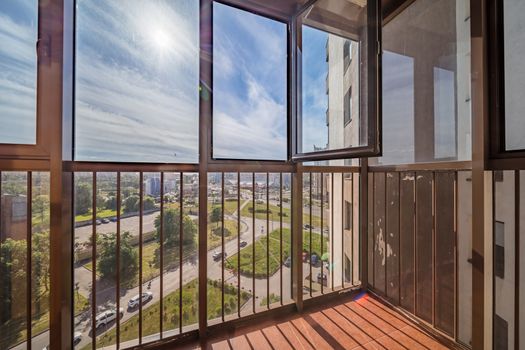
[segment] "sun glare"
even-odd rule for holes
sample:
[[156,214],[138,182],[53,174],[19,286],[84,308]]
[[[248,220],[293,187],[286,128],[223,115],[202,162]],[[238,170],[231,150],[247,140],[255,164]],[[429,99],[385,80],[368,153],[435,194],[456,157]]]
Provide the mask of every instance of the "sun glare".
[[170,48],[171,44],[171,40],[169,36],[164,29],[157,28],[153,30],[152,29],[151,37],[152,35],[151,40],[154,45],[158,50],[163,52],[168,50]]

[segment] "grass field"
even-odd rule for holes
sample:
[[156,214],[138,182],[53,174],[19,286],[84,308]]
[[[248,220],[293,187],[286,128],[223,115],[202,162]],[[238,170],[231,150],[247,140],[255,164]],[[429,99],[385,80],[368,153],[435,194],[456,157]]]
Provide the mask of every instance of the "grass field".
[[[267,235],[263,236],[256,240],[255,245],[255,278],[266,278],[267,274],[267,266],[269,262],[269,273],[271,277],[279,268],[280,264],[280,234],[279,230],[275,230],[270,233],[269,242],[269,261],[267,261]],[[312,233],[312,246],[310,247],[310,231],[303,231],[303,249],[321,255],[327,251],[328,243],[327,237],[324,237],[323,244],[323,251],[321,254],[321,235],[318,233]],[[240,270],[241,274],[251,277],[253,272],[253,245],[251,244],[240,250]],[[290,249],[291,235],[289,229],[283,228],[283,254],[282,261],[286,260],[290,254]],[[226,263],[226,267],[236,273],[238,260],[238,253],[227,258]]]
[[[194,279],[188,283],[183,287],[182,299],[183,303],[183,318],[182,322],[183,326],[195,324],[198,320],[198,280]],[[163,315],[164,320],[163,325],[164,330],[169,330],[179,328],[179,289],[165,296],[163,303],[164,310]],[[143,336],[159,333],[160,302],[158,302],[146,307],[143,311]],[[220,316],[222,312],[221,305],[221,292],[220,285],[215,282],[208,280],[208,315],[212,318]],[[120,325],[120,341],[123,342],[138,338],[139,317],[138,313]],[[225,314],[233,313],[237,311],[237,288],[229,286],[225,290]],[[115,344],[116,338],[116,329],[114,328],[102,335],[97,340],[97,346],[103,347]],[[250,294],[243,291],[241,294],[241,306],[250,298]],[[90,343],[84,347],[85,350],[92,348]]]
[[[280,220],[280,214],[281,208],[275,205],[270,204],[268,208],[269,220],[277,222]],[[258,219],[266,220],[267,216],[267,207],[266,203],[256,203],[256,212],[255,217]],[[252,218],[253,215],[252,212],[253,205],[251,201],[241,211],[241,216],[247,218]],[[283,206],[282,211],[283,219],[283,223],[290,223],[291,219],[291,209]],[[320,227],[321,223],[320,217],[312,214],[312,225],[315,227]],[[310,224],[310,215],[304,212],[303,217],[303,224]],[[328,222],[325,218],[325,228]]]

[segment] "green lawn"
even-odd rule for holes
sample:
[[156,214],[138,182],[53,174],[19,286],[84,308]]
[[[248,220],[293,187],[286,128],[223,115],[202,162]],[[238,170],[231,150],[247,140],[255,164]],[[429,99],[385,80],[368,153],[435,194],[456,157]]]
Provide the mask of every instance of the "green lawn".
[[[183,287],[183,326],[195,324],[198,320],[198,280],[194,279]],[[164,312],[164,316],[163,326],[164,330],[175,329],[179,327],[179,289],[165,296],[163,304]],[[143,310],[143,336],[159,333],[160,302],[158,302],[149,306]],[[208,315],[212,318],[218,317],[222,314],[221,305],[221,292],[220,285],[216,282],[208,280]],[[120,325],[120,341],[123,342],[138,338],[139,317],[138,313]],[[225,290],[225,314],[229,314],[237,312],[237,289],[229,285]],[[101,347],[115,344],[116,338],[116,329],[114,328],[97,338],[97,346]],[[241,294],[241,305],[247,302],[250,297],[249,293],[243,291]],[[84,346],[84,349],[91,349],[91,344]]]
[[[221,245],[221,222],[216,223],[208,223],[208,249],[210,250],[215,248]],[[224,239],[225,243],[237,237],[237,221],[233,220],[228,220],[226,219],[224,223],[225,233]],[[241,222],[241,233],[245,225]]]
[[[105,218],[112,217],[116,216],[116,211],[114,210],[107,209],[103,210],[97,210],[97,218]],[[75,222],[90,220],[92,219],[92,214],[91,209],[88,213],[80,215],[76,215],[75,220]]]
[[[280,220],[280,214],[281,208],[275,205],[271,204],[268,206],[269,212],[269,220],[277,222]],[[266,203],[256,203],[256,212],[255,217],[258,219],[266,220],[267,216],[267,207]],[[253,215],[252,212],[253,205],[251,201],[241,211],[241,216],[247,218],[252,218]],[[283,214],[283,223],[290,223],[291,217],[291,209],[283,206],[282,210]],[[321,223],[320,217],[312,214],[312,225],[315,227],[320,227]],[[306,211],[303,215],[303,224],[310,224],[310,215]],[[324,221],[325,226],[329,223],[326,217]]]
[[[256,240],[255,245],[255,278],[266,278],[267,274],[267,236],[263,236]],[[275,230],[270,233],[269,248],[269,272],[271,277],[279,268],[280,264],[279,252],[280,254],[280,234],[279,230]],[[240,270],[241,274],[251,277],[253,272],[253,245],[251,244],[240,250]],[[312,233],[312,245],[310,250],[310,231],[303,231],[303,249],[321,255],[321,235],[318,233]],[[283,262],[289,255],[291,238],[289,229],[283,227]],[[227,258],[226,263],[226,267],[236,273],[237,267],[238,253]],[[323,239],[323,253],[327,252],[328,242],[327,236]]]

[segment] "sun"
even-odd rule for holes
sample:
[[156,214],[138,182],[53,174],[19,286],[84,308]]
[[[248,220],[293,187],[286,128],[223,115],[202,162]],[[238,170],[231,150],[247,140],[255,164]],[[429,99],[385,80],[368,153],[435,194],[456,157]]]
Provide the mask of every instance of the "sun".
[[156,48],[160,51],[166,51],[170,48],[171,44],[171,40],[170,36],[166,33],[166,31],[159,28],[157,28],[152,31],[152,39],[151,37],[152,42]]
[[146,38],[149,44],[148,46],[154,51],[158,54],[166,54],[172,49],[173,45],[173,38],[169,35],[169,31],[161,25],[157,24],[158,25],[153,25],[148,28]]

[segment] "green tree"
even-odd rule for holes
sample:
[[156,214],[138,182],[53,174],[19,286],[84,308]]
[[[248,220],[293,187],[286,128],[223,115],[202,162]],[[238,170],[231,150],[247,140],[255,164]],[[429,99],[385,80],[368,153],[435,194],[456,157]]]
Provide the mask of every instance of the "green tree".
[[36,213],[40,219],[40,223],[44,223],[46,213],[49,209],[49,196],[47,195],[38,195],[33,199],[32,203],[32,207],[33,213]]
[[77,183],[75,190],[75,205],[76,215],[80,215],[88,213],[91,207],[92,193],[92,189],[90,185],[86,183]]
[[218,226],[218,222],[220,222],[222,218],[222,215],[221,208],[217,207],[214,207],[210,215],[210,222],[215,223],[217,223],[217,227]]
[[27,257],[27,247],[26,240],[14,240],[8,237],[0,246],[0,297],[2,301],[0,304],[0,324],[12,319],[19,318],[25,315],[25,309],[26,301],[25,297],[26,283]]
[[105,209],[112,210],[116,210],[117,208],[117,201],[115,196],[113,195],[111,195],[107,197],[104,204]]
[[[117,253],[117,235],[114,233],[110,233],[100,238],[100,254],[98,264],[98,269],[102,278],[107,278],[112,279],[116,277],[117,271],[116,257]],[[128,231],[121,234],[120,241],[120,276],[122,281],[126,282],[134,279],[138,270],[138,254],[131,244],[131,235]]]
[[97,208],[103,209],[105,205],[105,199],[102,195],[98,194],[97,193],[96,202]]
[[144,210],[152,210],[156,208],[155,203],[155,201],[153,197],[149,196],[145,196],[143,200]]
[[125,213],[139,212],[140,202],[140,197],[135,195],[133,195],[128,197],[124,200],[123,207],[124,214]]
[[[179,247],[180,219],[180,213],[178,209],[166,209],[163,215],[163,229],[164,247]],[[197,227],[191,218],[187,215],[183,214],[183,245],[185,249],[190,249],[195,247],[197,231]],[[156,239],[160,242],[160,215],[156,217],[154,224],[156,229]]]

